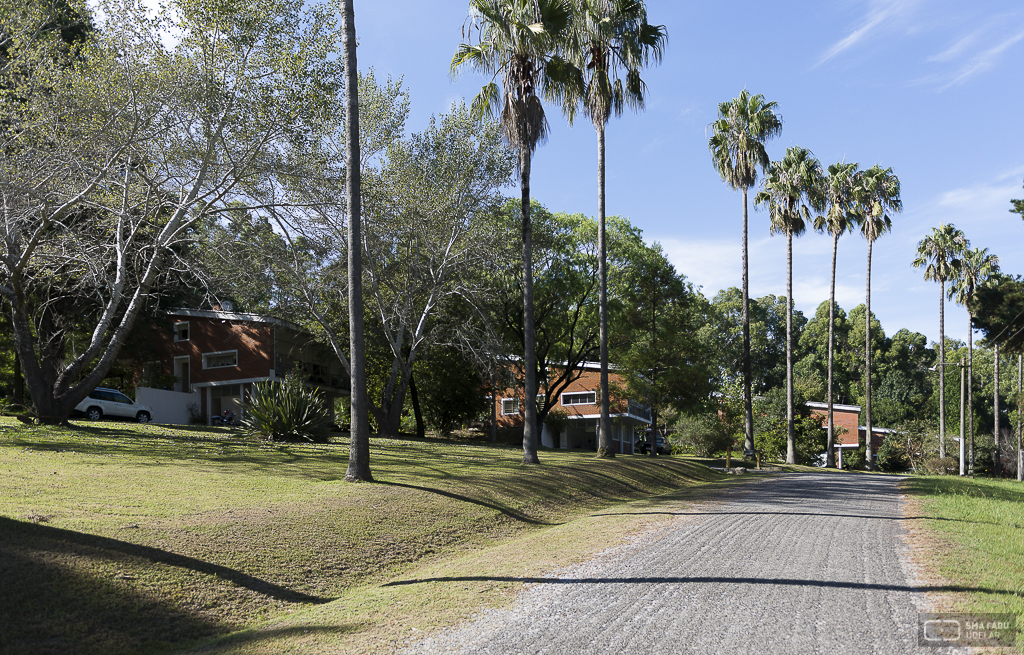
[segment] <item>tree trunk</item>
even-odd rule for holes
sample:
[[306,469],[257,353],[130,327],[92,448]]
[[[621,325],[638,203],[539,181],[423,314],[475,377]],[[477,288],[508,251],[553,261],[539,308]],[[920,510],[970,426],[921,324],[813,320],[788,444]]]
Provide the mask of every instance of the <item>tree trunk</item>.
[[959,451],[959,475],[963,477],[966,473],[965,452],[966,447],[965,440],[965,389],[966,385],[965,374],[965,362],[963,357],[960,361],[960,406],[959,404],[960,413],[959,436],[960,436]]
[[1024,450],[1022,450],[1022,419],[1021,414],[1024,409],[1024,405],[1021,398],[1022,388],[1022,382],[1024,382],[1024,356],[1018,354],[1018,376],[1017,399],[1017,481],[1020,482],[1024,481]]
[[994,440],[993,461],[994,473],[998,478],[1002,473],[1001,468],[1000,436],[999,431],[1000,421],[999,413],[1000,409],[999,398],[999,343],[994,344],[994,394],[993,398],[994,420],[993,436]]
[[611,441],[611,427],[609,401],[608,356],[607,284],[606,215],[605,190],[605,127],[602,121],[597,121],[595,125],[597,133],[598,149],[598,222],[599,232],[598,237],[599,245],[599,330],[600,352],[600,412],[597,456],[602,457],[614,457]]
[[350,452],[349,462],[345,477],[345,481],[373,481],[369,464],[369,424],[365,364],[362,281],[361,198],[361,170],[358,110],[358,75],[353,0],[343,0],[343,58],[345,70],[346,146],[346,207],[348,219],[348,273],[350,334],[350,391],[351,397]]
[[496,384],[492,378],[491,416],[490,434],[489,438],[492,444],[497,443],[497,404],[499,401]]
[[536,364],[532,258],[530,203],[530,182],[531,154],[528,148],[524,147],[520,154],[521,166],[522,255],[523,261],[524,340],[524,379],[525,395],[523,449],[522,464],[527,465],[539,464],[537,452],[538,445],[536,397],[538,388]]
[[836,465],[834,448],[835,444],[833,408],[833,369],[834,347],[834,333],[835,277],[837,253],[838,234],[833,234],[833,243],[829,315],[827,386],[827,430],[826,467],[832,468]]
[[973,474],[976,462],[975,457],[975,434],[973,404],[973,336],[972,315],[968,309],[969,324],[968,329],[968,358],[966,371],[967,377],[967,427],[969,438],[969,445],[968,462],[969,474]]
[[786,464],[796,464],[795,443],[794,410],[793,367],[792,328],[793,300],[792,286],[793,238],[792,232],[787,229],[787,306],[786,327],[787,397],[787,447]]
[[14,378],[13,401],[15,405],[24,406],[24,379],[22,371],[20,356],[16,351],[14,357]]
[[868,245],[866,281],[866,317],[865,384],[866,441],[865,448],[865,464],[867,470],[874,470],[872,435],[871,388],[871,325],[870,321],[871,315],[871,267],[873,239],[868,238]]
[[944,346],[944,318],[945,280],[940,278],[940,329],[939,352],[939,369],[940,397],[939,410],[940,428],[939,432],[940,439],[939,444],[940,452],[939,454],[940,458],[945,458],[946,454],[945,447],[945,375],[944,365],[945,361]]
[[742,263],[742,320],[743,342],[744,409],[744,452],[754,451],[752,413],[752,407],[749,316],[748,259],[748,212],[747,201],[748,189],[744,186],[742,190],[743,208]]
[[411,374],[409,382],[409,391],[414,413],[416,424],[416,436],[421,439],[425,439],[425,425],[416,387],[414,378]]

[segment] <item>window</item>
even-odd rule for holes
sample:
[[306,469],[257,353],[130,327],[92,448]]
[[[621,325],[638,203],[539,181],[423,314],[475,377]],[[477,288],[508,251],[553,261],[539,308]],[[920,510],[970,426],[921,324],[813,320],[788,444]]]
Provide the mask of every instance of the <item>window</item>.
[[237,350],[228,351],[213,353],[207,353],[203,355],[204,369],[237,366]]
[[586,392],[563,393],[561,399],[561,404],[564,406],[575,405],[589,405],[596,404],[596,392],[594,391]]
[[174,342],[183,341],[189,341],[189,322],[179,322],[174,324]]
[[520,410],[519,398],[508,398],[506,399],[502,399],[502,415],[512,415],[519,414]]

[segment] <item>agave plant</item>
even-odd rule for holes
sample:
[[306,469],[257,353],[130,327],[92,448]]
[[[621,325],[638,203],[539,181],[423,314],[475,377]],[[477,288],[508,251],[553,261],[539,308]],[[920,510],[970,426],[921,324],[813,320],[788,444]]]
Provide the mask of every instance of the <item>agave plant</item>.
[[323,443],[327,441],[326,429],[330,421],[330,411],[319,390],[305,387],[297,380],[287,379],[283,382],[263,382],[254,384],[248,399],[248,406],[242,424],[246,434],[271,441],[286,442],[306,442]]

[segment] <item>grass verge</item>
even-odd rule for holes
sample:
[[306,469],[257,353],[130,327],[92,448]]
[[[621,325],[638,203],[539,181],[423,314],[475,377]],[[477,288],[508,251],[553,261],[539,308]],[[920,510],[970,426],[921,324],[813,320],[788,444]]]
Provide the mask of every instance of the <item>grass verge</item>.
[[[371,461],[377,484],[344,484],[347,444],[281,446],[244,440],[228,429],[101,423],[49,429],[0,418],[0,581],[0,653],[172,653],[231,634],[229,641],[216,646],[229,652],[285,652],[309,643],[315,652],[371,652],[489,604],[500,602],[525,579],[603,548],[640,526],[666,516],[683,496],[649,498],[690,487],[736,483],[697,464],[676,458],[619,457],[605,461],[585,452],[544,451],[540,467],[521,467],[518,449],[453,443],[371,440]],[[628,501],[639,501],[629,511],[594,512]],[[384,585],[411,579],[437,579],[429,584]]]
[[902,490],[925,518],[924,524],[931,541],[928,553],[935,571],[951,585],[966,589],[949,599],[955,605],[944,609],[975,612],[1014,613],[1019,629],[1017,647],[1024,652],[1024,523],[1024,484],[1008,480],[972,479],[947,476],[913,476],[901,482]]

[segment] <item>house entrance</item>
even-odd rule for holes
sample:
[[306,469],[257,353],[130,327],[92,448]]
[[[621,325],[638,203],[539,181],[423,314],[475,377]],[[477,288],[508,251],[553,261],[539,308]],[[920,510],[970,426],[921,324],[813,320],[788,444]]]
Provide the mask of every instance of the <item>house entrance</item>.
[[225,410],[235,415],[236,419],[241,419],[242,413],[241,385],[235,384],[233,385],[216,386],[210,388],[210,394],[211,402],[210,406],[211,412],[211,416],[223,415]]

